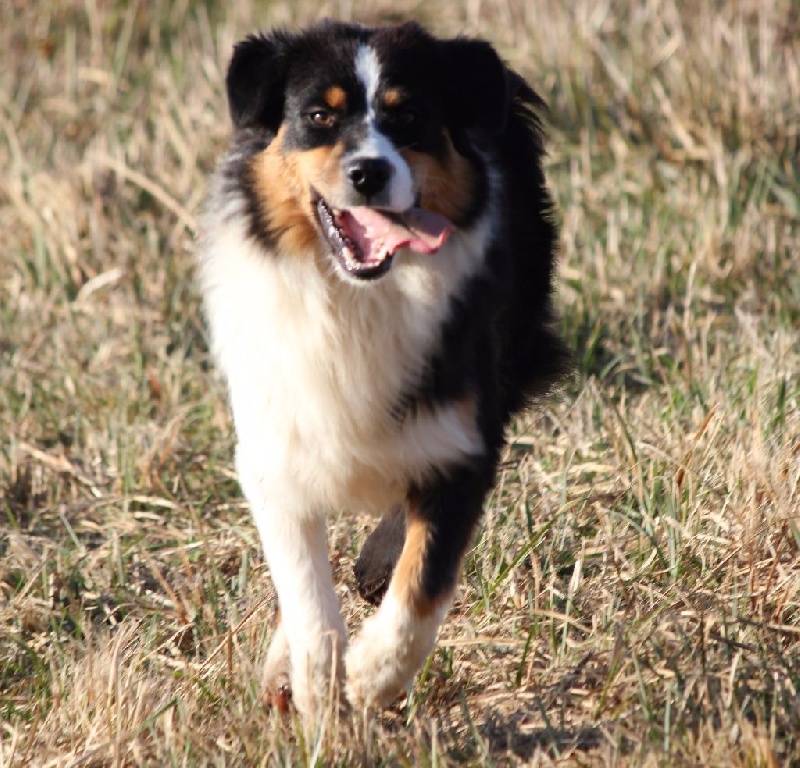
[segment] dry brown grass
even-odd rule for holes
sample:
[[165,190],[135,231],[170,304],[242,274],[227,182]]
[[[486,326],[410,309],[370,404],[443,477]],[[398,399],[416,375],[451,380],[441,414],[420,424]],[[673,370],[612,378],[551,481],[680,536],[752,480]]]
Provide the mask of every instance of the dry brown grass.
[[[722,0],[718,2],[466,0],[462,3],[359,2],[360,18],[417,16],[441,33],[473,32],[494,40],[505,57],[531,77],[553,108],[550,175],[564,225],[560,304],[579,373],[552,406],[522,417],[441,643],[407,702],[369,723],[343,721],[313,735],[261,707],[257,673],[272,627],[272,588],[231,469],[230,420],[219,379],[211,372],[192,274],[194,224],[208,173],[228,134],[221,75],[233,41],[258,26],[299,23],[319,14],[352,17],[354,3],[26,1],[0,6],[0,486],[0,766],[272,764],[791,765],[800,762],[800,514],[800,22],[794,0]],[[331,521],[335,565],[350,626],[365,613],[353,595],[350,568],[369,521],[344,517]]]

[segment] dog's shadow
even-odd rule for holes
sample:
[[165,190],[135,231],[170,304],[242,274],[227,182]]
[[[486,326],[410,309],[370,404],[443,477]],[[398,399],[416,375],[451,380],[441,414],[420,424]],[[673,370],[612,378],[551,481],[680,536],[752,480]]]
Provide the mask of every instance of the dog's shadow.
[[596,725],[560,726],[553,725],[530,727],[530,711],[508,714],[502,714],[498,712],[489,712],[478,731],[484,740],[491,758],[502,761],[503,757],[513,756],[527,762],[538,752],[543,752],[555,759],[576,752],[586,752],[598,747],[602,739],[601,729]]
[[[600,747],[605,739],[604,733],[614,730],[614,722],[580,717],[567,703],[563,709],[552,699],[552,687],[543,688],[540,696],[525,696],[523,701],[509,694],[512,701],[501,701],[494,704],[480,704],[469,695],[478,691],[451,685],[444,691],[440,691],[424,704],[419,713],[423,720],[435,720],[441,746],[449,758],[459,763],[472,764],[477,760],[500,764],[530,761],[539,752],[557,761],[578,753],[587,753]],[[389,731],[401,726],[405,718],[401,716],[391,724],[385,720],[384,725]]]

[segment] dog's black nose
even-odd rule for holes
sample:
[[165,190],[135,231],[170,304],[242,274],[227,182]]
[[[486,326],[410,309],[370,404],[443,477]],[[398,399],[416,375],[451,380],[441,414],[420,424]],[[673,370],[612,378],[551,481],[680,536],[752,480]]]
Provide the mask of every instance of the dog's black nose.
[[389,162],[380,158],[355,158],[347,165],[347,175],[356,191],[368,198],[382,191],[391,177],[394,170]]

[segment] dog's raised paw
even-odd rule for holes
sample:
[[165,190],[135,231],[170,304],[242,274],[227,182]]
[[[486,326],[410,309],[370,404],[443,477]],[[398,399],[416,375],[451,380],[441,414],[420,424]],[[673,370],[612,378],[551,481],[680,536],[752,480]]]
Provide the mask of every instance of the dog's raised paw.
[[368,537],[354,566],[354,572],[358,591],[361,597],[372,605],[379,605],[387,589],[405,540],[405,509],[400,505],[396,505],[385,514],[375,529]]

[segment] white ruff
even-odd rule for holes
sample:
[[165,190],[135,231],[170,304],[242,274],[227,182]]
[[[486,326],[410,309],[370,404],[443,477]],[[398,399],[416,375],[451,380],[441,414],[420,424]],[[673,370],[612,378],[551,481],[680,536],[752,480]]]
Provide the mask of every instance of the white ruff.
[[465,279],[482,268],[486,226],[470,234],[455,232],[439,253],[431,256],[399,252],[389,275],[365,285],[350,285],[332,274],[323,276],[312,254],[277,255],[263,252],[247,235],[240,216],[210,223],[200,270],[215,357],[227,379],[238,439],[237,461],[241,471],[255,474],[259,483],[289,514],[318,514],[343,507],[372,508],[381,513],[402,493],[401,484],[424,476],[430,468],[482,451],[482,440],[463,410],[453,403],[398,423],[390,414],[400,397],[417,382],[427,358],[438,343],[451,298]]

